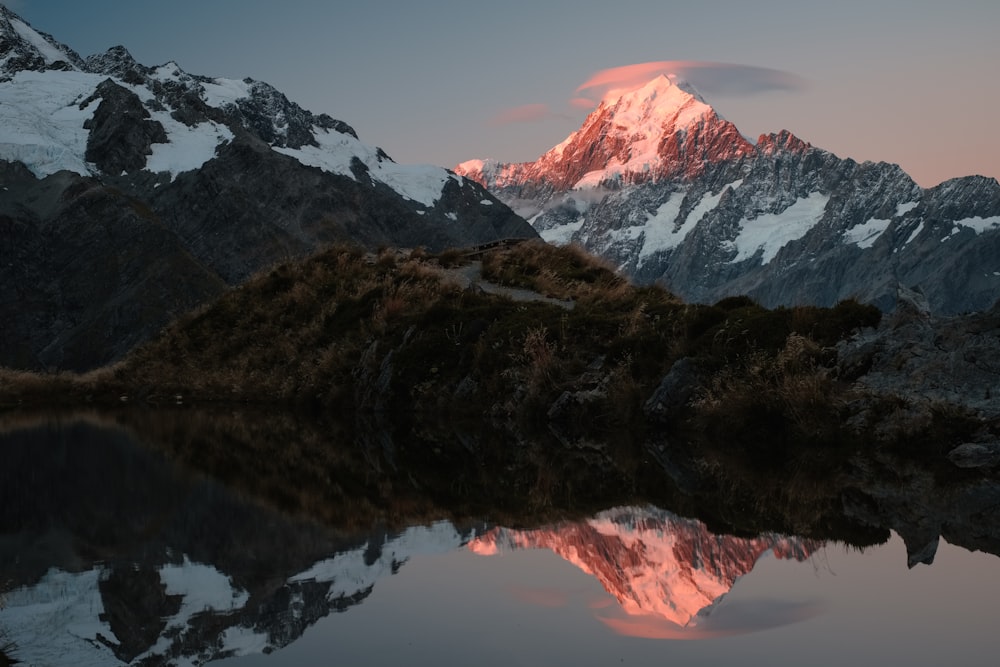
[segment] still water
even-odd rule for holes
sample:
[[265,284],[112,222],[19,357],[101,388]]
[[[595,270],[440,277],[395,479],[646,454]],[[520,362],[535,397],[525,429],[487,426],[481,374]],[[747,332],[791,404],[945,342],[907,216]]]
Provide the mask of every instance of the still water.
[[[649,504],[611,506],[579,516],[543,522],[531,517],[436,518],[422,507],[419,520],[319,522],[308,512],[290,513],[176,462],[131,430],[95,420],[61,419],[7,426],[0,436],[0,665],[13,660],[29,665],[215,664],[222,665],[597,665],[842,664],[993,665],[1000,643],[994,612],[1000,593],[1000,558],[935,539],[936,552],[911,535],[908,545],[893,531],[886,542],[863,547],[773,532],[733,535],[711,529],[700,520]],[[954,523],[983,526],[975,536],[944,531],[955,541],[991,548],[997,495],[977,485],[974,512]],[[346,514],[369,516],[361,502]]]

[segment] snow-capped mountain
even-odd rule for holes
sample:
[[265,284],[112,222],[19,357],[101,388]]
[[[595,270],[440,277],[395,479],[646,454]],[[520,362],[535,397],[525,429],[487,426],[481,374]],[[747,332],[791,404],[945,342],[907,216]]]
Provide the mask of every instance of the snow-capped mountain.
[[661,76],[640,88],[605,98],[575,133],[532,163],[508,164],[473,160],[458,165],[455,172],[480,181],[529,220],[545,239],[557,243],[575,242],[604,257],[640,283],[661,282],[687,300],[707,302],[746,293],[768,306],[802,304],[830,305],[851,296],[891,310],[898,285],[923,290],[934,310],[945,314],[987,308],[1000,298],[1000,185],[993,179],[974,176],[952,180],[924,190],[896,165],[841,159],[786,132],[764,135],[752,144],[687,85]]
[[0,337],[9,342],[0,353],[0,366],[87,368],[113,360],[177,315],[265,267],[335,242],[440,249],[507,238],[537,236],[531,227],[477,183],[437,166],[396,164],[383,150],[362,142],[348,123],[304,110],[268,84],[250,79],[234,80],[191,75],[172,62],[155,67],[141,65],[121,46],[85,59],[0,6],[0,224],[4,261],[0,263]]
[[712,534],[701,521],[679,517],[660,508],[625,508],[610,509],[587,521],[566,523],[549,528],[526,530],[495,528],[472,540],[467,548],[484,556],[517,549],[548,549],[597,579],[608,592],[615,597],[626,614],[656,616],[681,627],[695,626],[699,618],[707,616],[739,578],[750,572],[763,554],[770,552],[780,558],[803,560],[822,545],[814,541],[769,534],[750,539]]

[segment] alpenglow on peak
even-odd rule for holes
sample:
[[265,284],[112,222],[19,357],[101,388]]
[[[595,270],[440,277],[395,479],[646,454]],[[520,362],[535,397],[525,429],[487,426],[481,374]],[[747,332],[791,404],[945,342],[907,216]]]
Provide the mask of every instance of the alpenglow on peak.
[[661,74],[637,87],[616,89],[608,93],[577,130],[534,162],[526,163],[500,164],[491,161],[471,160],[456,166],[456,173],[476,180],[493,189],[519,187],[531,182],[537,192],[561,192],[583,188],[667,180],[678,177],[690,179],[701,173],[706,165],[751,154],[754,149],[732,124],[724,120],[688,85]]

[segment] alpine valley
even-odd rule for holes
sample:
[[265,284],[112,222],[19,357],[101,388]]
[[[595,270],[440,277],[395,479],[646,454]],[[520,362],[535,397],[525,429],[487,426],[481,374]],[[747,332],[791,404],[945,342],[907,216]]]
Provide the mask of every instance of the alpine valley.
[[437,249],[478,244],[504,238],[537,236],[531,227],[476,183],[439,167],[396,164],[384,151],[362,142],[347,123],[303,110],[270,85],[259,81],[218,79],[188,74],[172,62],[154,68],[138,64],[121,45],[85,59],[0,5],[0,341],[0,365],[16,368],[85,370],[113,361],[176,317],[279,261],[305,256],[330,243],[348,242],[372,248],[380,245]]
[[685,82],[661,75],[638,89],[608,94],[577,131],[532,163],[513,163],[473,160],[457,165],[455,172],[479,181],[531,222],[544,239],[556,243],[573,242],[606,259],[639,284],[659,283],[688,301],[711,303],[728,296],[748,295],[766,307],[808,304],[826,306],[851,297],[892,311],[899,287],[922,291],[932,312],[945,315],[989,309],[1000,295],[1000,186],[995,179],[978,176],[955,178],[928,189],[920,188],[898,165],[841,159],[786,132],[762,135],[752,144]]

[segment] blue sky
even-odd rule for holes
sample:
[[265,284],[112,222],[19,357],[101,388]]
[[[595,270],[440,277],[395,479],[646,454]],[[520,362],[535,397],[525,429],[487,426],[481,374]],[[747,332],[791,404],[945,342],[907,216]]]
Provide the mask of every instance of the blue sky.
[[926,187],[950,177],[979,173],[1000,178],[1000,87],[994,82],[1000,58],[1000,3],[995,0],[840,0],[836,2],[690,0],[686,3],[643,0],[481,3],[472,0],[362,1],[347,4],[316,0],[174,0],[168,3],[121,0],[1,0],[38,28],[86,55],[123,43],[139,61],[151,66],[173,59],[191,73],[268,81],[304,107],[348,121],[367,143],[379,145],[398,161],[453,165],[465,159],[533,160],[579,126],[587,112],[569,104],[579,86],[600,70],[651,61],[722,62],[711,81],[703,70],[688,75],[710,103],[749,137],[786,128],[805,140],[848,158],[897,162]]

